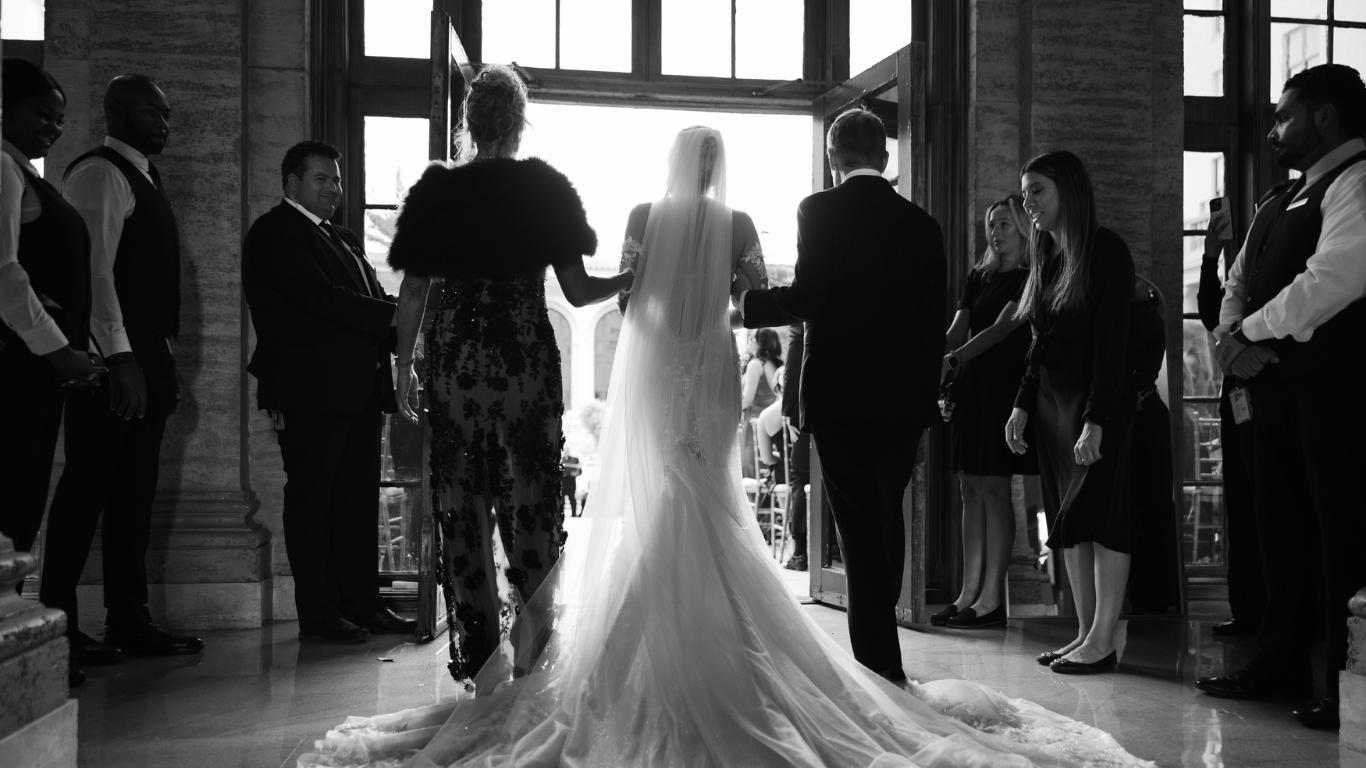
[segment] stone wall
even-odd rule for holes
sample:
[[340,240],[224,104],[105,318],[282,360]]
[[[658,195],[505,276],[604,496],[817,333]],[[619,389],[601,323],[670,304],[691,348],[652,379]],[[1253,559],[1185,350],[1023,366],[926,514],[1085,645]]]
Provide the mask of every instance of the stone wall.
[[[279,496],[283,481],[274,442],[255,411],[244,366],[252,342],[240,284],[240,244],[251,221],[279,199],[278,164],[284,148],[307,136],[307,0],[47,0],[45,63],[68,93],[67,131],[48,159],[45,175],[57,183],[71,159],[103,140],[102,92],[111,77],[135,71],[153,77],[166,92],[172,108],[171,137],[163,155],[155,159],[182,230],[182,333],[173,346],[185,383],[185,401],[167,425],[148,564],[153,615],[168,625],[185,628],[258,626],[271,618],[274,562],[271,534],[279,532]],[[98,537],[80,594],[83,619],[97,626],[102,621]]]

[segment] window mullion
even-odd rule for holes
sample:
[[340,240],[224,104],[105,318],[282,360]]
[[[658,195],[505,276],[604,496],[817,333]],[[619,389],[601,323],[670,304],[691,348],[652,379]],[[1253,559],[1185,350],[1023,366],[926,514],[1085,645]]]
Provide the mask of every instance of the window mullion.
[[730,29],[730,75],[732,79],[737,78],[736,63],[737,40],[736,36],[737,32],[736,18],[737,4],[738,0],[731,0]]
[[555,0],[555,69],[561,69],[561,0]]

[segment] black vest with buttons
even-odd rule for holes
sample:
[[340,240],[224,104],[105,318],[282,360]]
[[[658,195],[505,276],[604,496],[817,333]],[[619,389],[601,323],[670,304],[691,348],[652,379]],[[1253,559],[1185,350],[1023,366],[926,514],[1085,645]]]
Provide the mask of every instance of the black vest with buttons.
[[[1294,207],[1290,207],[1294,186],[1288,188],[1265,204],[1263,214],[1257,216],[1248,237],[1246,250],[1244,316],[1250,315],[1263,307],[1306,270],[1308,260],[1317,250],[1323,223],[1322,202],[1328,189],[1344,172],[1357,163],[1366,162],[1366,152],[1362,152],[1335,167],[1304,189]],[[1301,365],[1315,362],[1331,364],[1330,359],[1360,344],[1366,329],[1366,300],[1359,299],[1316,328],[1310,341],[1302,343],[1289,337],[1262,342],[1274,348],[1282,363],[1266,370],[1290,373]]]
[[99,147],[79,157],[68,166],[68,173],[86,158],[99,157],[111,162],[126,178],[135,197],[134,211],[124,222],[113,268],[116,292],[125,326],[164,338],[175,338],[179,331],[180,289],[180,241],[177,221],[168,199],[160,187],[159,175],[149,162],[149,173],[158,183],[149,182],[140,170],[115,150],[108,147]]
[[[27,274],[33,292],[51,301],[44,303],[46,309],[74,350],[86,350],[89,345],[89,324],[91,305],[90,241],[84,221],[76,210],[47,182],[20,166],[27,184],[34,190],[41,205],[41,214],[31,222],[20,224],[17,261]],[[0,324],[0,341],[7,349],[28,350],[16,334]]]

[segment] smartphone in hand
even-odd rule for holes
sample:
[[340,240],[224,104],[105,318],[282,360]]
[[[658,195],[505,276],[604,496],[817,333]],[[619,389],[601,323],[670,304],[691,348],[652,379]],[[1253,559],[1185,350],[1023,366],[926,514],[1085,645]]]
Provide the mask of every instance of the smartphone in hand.
[[1229,198],[1225,197],[1215,198],[1209,201],[1210,218],[1207,229],[1215,234],[1215,239],[1219,241],[1232,242],[1233,236]]

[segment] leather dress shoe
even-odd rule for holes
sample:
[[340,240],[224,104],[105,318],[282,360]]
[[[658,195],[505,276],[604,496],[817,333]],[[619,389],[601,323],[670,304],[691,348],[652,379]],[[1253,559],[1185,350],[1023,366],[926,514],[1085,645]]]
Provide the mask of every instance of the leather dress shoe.
[[101,642],[81,632],[77,632],[69,636],[70,646],[70,654],[69,659],[71,664],[79,667],[109,665],[117,663],[122,660],[123,655],[120,649],[111,644]]
[[1049,666],[1055,661],[1062,659],[1065,654],[1050,651],[1046,651],[1036,656],[1036,660],[1040,665]]
[[415,634],[417,623],[415,619],[410,619],[399,616],[390,609],[384,608],[367,620],[356,623],[375,634]]
[[86,680],[86,675],[84,671],[74,666],[69,666],[68,675],[68,682],[69,688],[74,688],[83,684]]
[[1079,675],[1096,674],[1111,670],[1117,667],[1117,652],[1112,650],[1110,654],[1098,661],[1090,663],[1086,663],[1071,661],[1064,658],[1058,658],[1049,665],[1051,671],[1062,674]]
[[1312,683],[1308,678],[1298,683],[1294,682],[1286,675],[1268,672],[1253,666],[1249,666],[1237,672],[1228,675],[1200,678],[1195,681],[1195,685],[1199,690],[1217,697],[1241,699],[1297,698],[1306,699],[1312,696]]
[[300,622],[300,628],[299,637],[301,641],[312,641],[330,644],[355,644],[362,643],[370,637],[370,632],[366,629],[356,625],[340,617],[336,617],[330,620],[311,622]]
[[973,608],[967,608],[948,619],[946,625],[950,628],[968,628],[972,629],[997,627],[1006,625],[1007,621],[1005,607],[1002,605],[997,608],[979,617]]
[[1310,728],[1330,730],[1340,730],[1339,696],[1329,696],[1311,704],[1299,707],[1292,711],[1292,715],[1297,721]]
[[793,555],[787,562],[784,567],[788,570],[797,571],[808,571],[808,561],[806,555]]
[[149,623],[138,627],[126,628],[106,627],[105,641],[126,653],[163,656],[192,654],[202,651],[204,646],[202,640],[195,637],[174,635],[154,624]]
[[1224,621],[1214,624],[1211,629],[1212,634],[1218,636],[1231,636],[1255,634],[1259,631],[1259,626],[1248,620],[1241,620],[1236,617],[1232,617]]
[[955,604],[951,603],[941,611],[930,616],[930,623],[935,626],[945,626],[950,618],[958,614],[960,610]]

